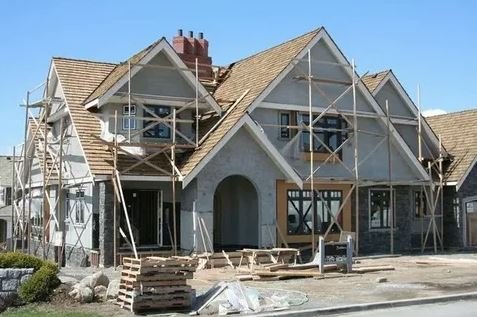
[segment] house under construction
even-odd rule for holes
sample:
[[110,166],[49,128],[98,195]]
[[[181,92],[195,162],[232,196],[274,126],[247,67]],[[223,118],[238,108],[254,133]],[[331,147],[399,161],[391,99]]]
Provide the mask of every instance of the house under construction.
[[120,64],[53,57],[39,101],[32,100],[33,91],[27,92],[24,143],[15,148],[15,155],[22,157],[15,162],[13,196],[15,248],[68,265],[116,265],[121,255],[140,256],[144,254],[183,253],[279,246],[315,246],[320,235],[327,240],[338,240],[341,232],[353,232],[357,253],[395,253],[441,249],[447,245],[443,213],[448,213],[443,195],[448,167],[453,165],[453,158],[425,120],[392,71],[360,76],[323,27],[223,67],[213,65],[208,52],[208,42],[200,32],[196,39],[191,32],[185,37],[181,29],[170,44],[164,37]]

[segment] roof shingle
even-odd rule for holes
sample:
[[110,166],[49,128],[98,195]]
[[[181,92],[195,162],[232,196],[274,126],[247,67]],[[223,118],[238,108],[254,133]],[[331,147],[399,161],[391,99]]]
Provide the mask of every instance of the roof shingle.
[[477,122],[477,110],[468,110],[459,112],[427,117],[426,120],[437,135],[441,136],[443,145],[446,149],[454,158],[447,170],[446,175],[446,180],[450,182],[459,182],[477,156],[477,125],[474,123]]
[[252,103],[286,67],[306,46],[319,32],[321,28],[300,36],[281,44],[241,60],[231,65],[228,76],[222,84],[217,89],[214,94],[215,99],[232,100],[237,100],[243,95],[245,91],[249,90],[247,94],[240,101],[217,128],[212,132],[202,144],[199,149],[193,152],[184,162],[180,168],[182,174],[186,175],[192,171],[200,162],[220,141],[244,115]]

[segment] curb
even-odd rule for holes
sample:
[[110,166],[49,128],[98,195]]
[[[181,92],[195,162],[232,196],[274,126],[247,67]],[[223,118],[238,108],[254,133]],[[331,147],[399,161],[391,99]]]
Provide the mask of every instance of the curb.
[[477,299],[477,292],[468,292],[470,293],[465,293],[450,295],[420,298],[391,301],[376,302],[372,303],[356,304],[340,306],[320,308],[312,308],[300,310],[291,310],[276,312],[270,312],[253,315],[254,316],[266,317],[271,316],[307,316],[328,315],[342,313],[346,313],[370,310],[417,305],[437,303],[462,300]]

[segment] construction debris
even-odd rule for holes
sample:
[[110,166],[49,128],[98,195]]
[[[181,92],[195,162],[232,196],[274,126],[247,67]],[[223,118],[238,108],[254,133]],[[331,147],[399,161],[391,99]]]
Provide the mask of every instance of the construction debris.
[[394,270],[396,269],[392,266],[388,265],[383,265],[385,266],[367,266],[353,267],[353,268],[352,272],[357,273],[365,273],[381,271],[387,271]]
[[117,300],[117,304],[124,308],[134,312],[140,312],[171,309],[178,310],[190,308],[192,299],[192,288],[186,283],[188,279],[192,279],[198,263],[197,259],[176,256],[171,258],[153,257],[149,257],[140,259],[128,258],[124,258],[123,266]]
[[291,306],[301,305],[309,300],[304,293],[293,291],[287,291],[262,289],[258,289],[242,285],[239,281],[227,282],[222,281],[216,284],[205,293],[199,296],[193,306],[195,314],[204,314],[211,315],[216,314],[223,315],[235,313],[257,313],[269,311],[276,311],[288,309]]

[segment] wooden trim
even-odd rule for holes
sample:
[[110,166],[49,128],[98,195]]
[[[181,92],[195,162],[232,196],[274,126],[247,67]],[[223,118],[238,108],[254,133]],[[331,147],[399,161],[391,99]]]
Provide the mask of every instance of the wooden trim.
[[[336,156],[339,154],[333,155],[330,153],[313,152],[313,161],[317,161],[322,162],[326,161],[328,159],[328,160],[327,163],[338,163],[339,159]],[[303,152],[303,160],[310,161],[311,157],[311,155],[309,151],[305,152]],[[332,156],[331,158],[327,159],[329,158],[327,157]]]
[[[287,228],[287,190],[292,189],[301,189],[294,184],[288,183],[284,180],[277,180],[276,185],[276,221],[285,239],[288,244],[307,243],[311,243],[312,239],[312,235],[289,235]],[[352,185],[339,184],[333,183],[314,183],[314,188],[317,190],[327,189],[328,190],[341,190],[343,193],[342,197],[345,198],[352,187]],[[344,206],[341,214],[343,220],[342,227],[344,231],[352,231],[351,198],[344,202]],[[339,241],[339,234],[330,233],[325,240],[330,241]],[[303,189],[311,188],[309,184],[304,184]],[[315,235],[317,242],[319,235],[325,234],[323,233]],[[280,243],[278,237],[276,243]]]

